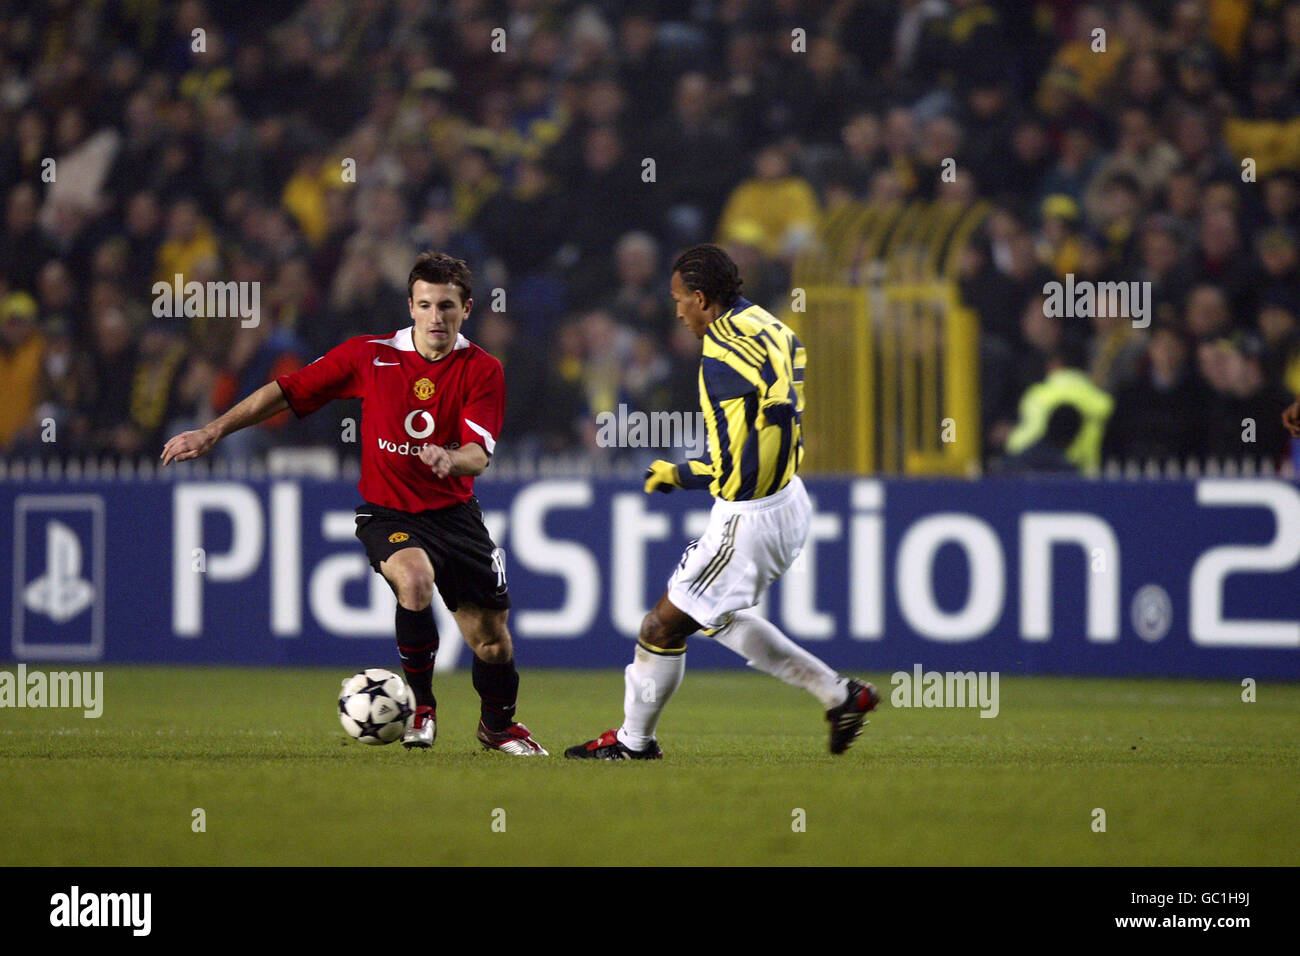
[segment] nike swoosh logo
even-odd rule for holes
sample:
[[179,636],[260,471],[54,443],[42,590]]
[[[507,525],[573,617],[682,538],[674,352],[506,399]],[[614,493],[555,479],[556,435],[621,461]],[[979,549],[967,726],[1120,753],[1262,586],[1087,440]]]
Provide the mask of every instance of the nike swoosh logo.
[[383,362],[376,358],[372,361],[375,366],[395,366],[400,364],[400,362]]

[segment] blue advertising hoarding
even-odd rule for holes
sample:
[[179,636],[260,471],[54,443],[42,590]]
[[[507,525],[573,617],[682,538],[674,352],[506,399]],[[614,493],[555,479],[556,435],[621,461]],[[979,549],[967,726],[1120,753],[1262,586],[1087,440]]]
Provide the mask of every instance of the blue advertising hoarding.
[[[976,669],[1020,673],[1300,678],[1300,487],[1279,479],[1208,479],[1187,481],[809,479],[816,510],[805,552],[760,608],[786,632],[840,670]],[[393,594],[369,566],[353,531],[358,492],[351,482],[310,480],[0,482],[0,595],[0,655],[10,660],[393,666]],[[684,546],[703,530],[711,501],[701,491],[646,496],[634,482],[548,479],[527,482],[483,481],[477,488],[490,531],[505,551],[513,605],[511,625],[521,666],[623,667],[642,615],[660,593]],[[469,663],[450,616],[436,603],[443,643],[440,670]],[[691,644],[691,667],[744,664],[725,649],[698,638]]]

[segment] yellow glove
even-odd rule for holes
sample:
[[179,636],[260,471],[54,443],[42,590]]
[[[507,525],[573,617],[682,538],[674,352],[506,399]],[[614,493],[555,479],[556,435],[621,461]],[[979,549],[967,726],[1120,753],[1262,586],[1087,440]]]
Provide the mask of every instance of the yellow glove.
[[646,493],[656,491],[667,493],[683,487],[677,465],[663,460],[655,460],[646,471],[644,489]]

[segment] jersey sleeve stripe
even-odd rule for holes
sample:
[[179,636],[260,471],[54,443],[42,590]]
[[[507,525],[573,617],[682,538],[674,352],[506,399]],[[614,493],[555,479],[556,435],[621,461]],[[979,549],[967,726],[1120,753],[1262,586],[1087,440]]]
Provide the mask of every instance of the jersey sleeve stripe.
[[491,455],[494,451],[496,441],[490,433],[484,428],[471,420],[466,418],[462,420],[467,426],[484,439],[486,451]]

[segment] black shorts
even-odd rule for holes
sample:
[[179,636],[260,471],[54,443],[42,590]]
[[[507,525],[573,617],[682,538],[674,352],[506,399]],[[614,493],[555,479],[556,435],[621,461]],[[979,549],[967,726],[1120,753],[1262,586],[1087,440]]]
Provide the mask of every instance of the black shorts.
[[378,572],[381,564],[397,551],[411,547],[421,547],[428,555],[434,568],[435,584],[448,609],[454,611],[464,602],[490,609],[505,609],[510,607],[503,551],[494,544],[487,531],[477,498],[466,502],[435,510],[411,513],[368,504],[357,507],[356,534],[364,545],[372,567]]

